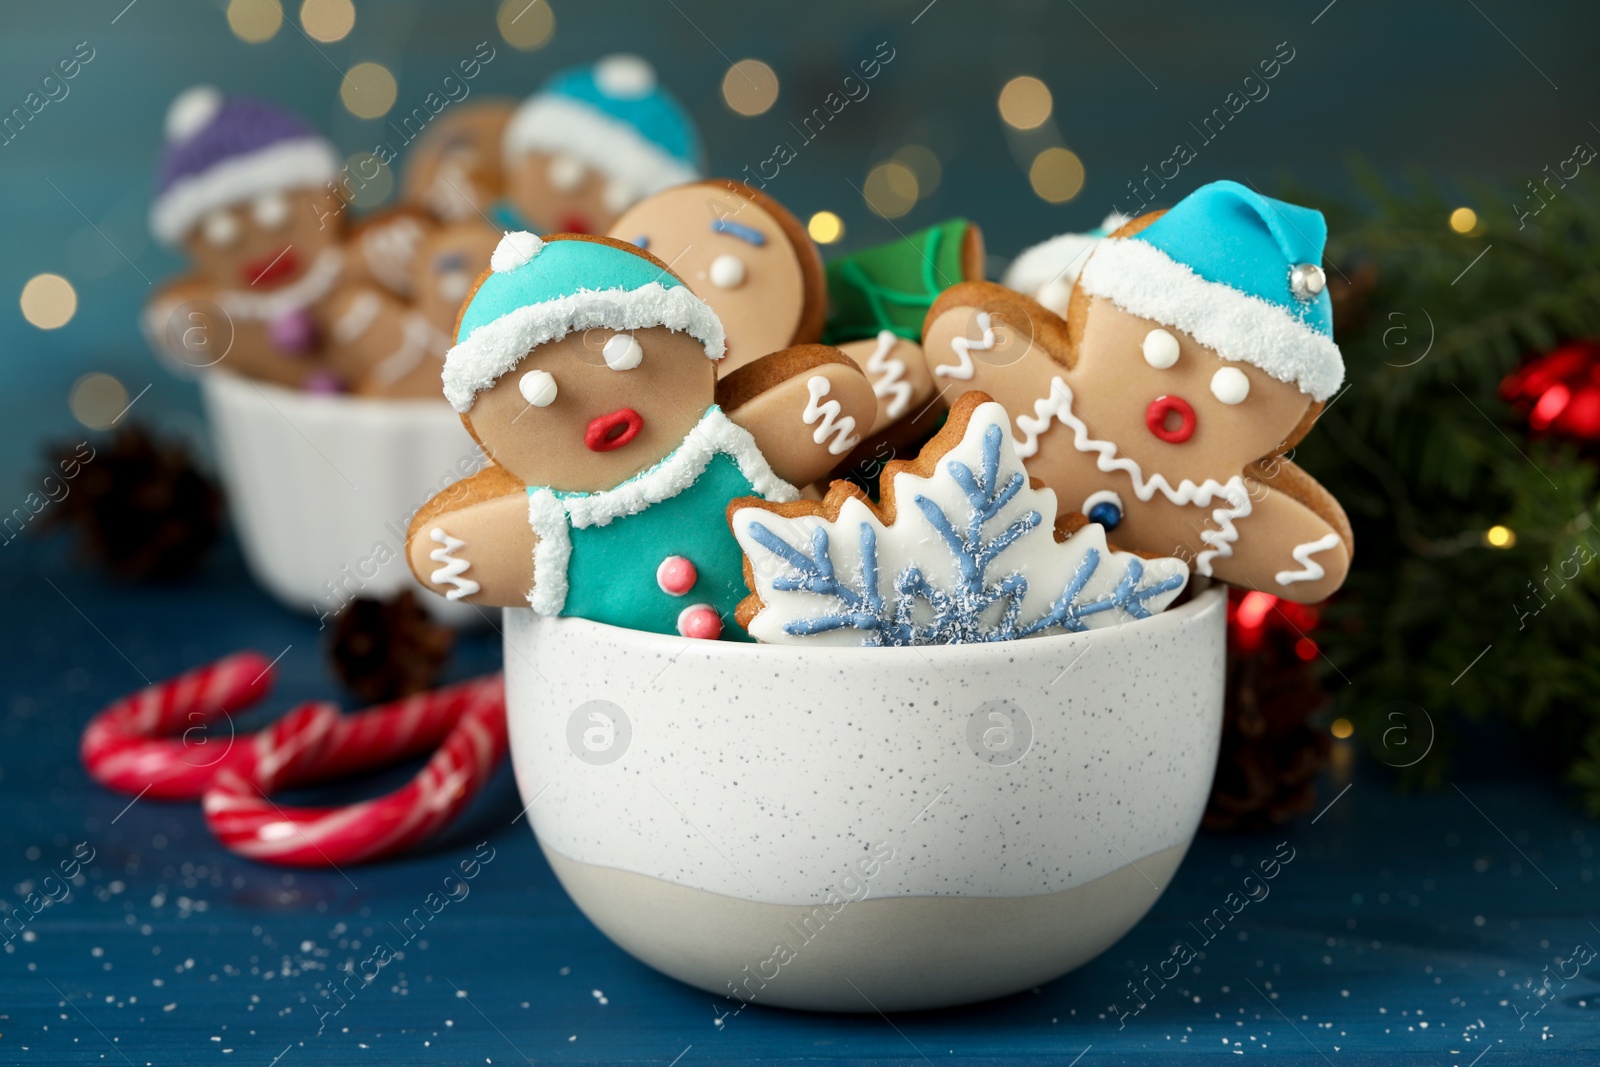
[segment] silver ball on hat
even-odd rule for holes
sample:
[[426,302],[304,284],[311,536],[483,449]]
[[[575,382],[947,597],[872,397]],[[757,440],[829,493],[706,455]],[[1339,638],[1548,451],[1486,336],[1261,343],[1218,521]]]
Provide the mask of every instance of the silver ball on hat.
[[1296,265],[1290,271],[1290,285],[1293,295],[1299,300],[1308,301],[1322,294],[1326,288],[1326,275],[1317,264],[1305,263]]

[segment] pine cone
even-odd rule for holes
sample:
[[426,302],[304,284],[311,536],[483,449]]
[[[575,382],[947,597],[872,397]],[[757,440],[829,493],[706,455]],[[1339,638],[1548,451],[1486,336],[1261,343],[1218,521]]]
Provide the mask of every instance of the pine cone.
[[433,621],[410,590],[403,590],[388,600],[361,597],[353,600],[337,615],[326,646],[334,670],[346,687],[365,703],[376,704],[432,689],[452,651],[455,638],[454,631]]
[[1316,679],[1314,666],[1295,653],[1301,633],[1285,624],[1261,627],[1247,640],[1230,640],[1223,731],[1215,781],[1202,826],[1212,830],[1259,830],[1285,823],[1314,809],[1316,802],[1316,781],[1327,762],[1331,748],[1329,735],[1310,721],[1328,703],[1328,696]]
[[63,444],[46,448],[50,481],[62,481],[66,495],[40,515],[40,530],[76,526],[86,553],[124,578],[165,580],[181,577],[197,569],[220,536],[223,495],[214,481],[199,469],[186,446],[178,439],[162,439],[139,424],[129,424],[86,452],[83,445]]

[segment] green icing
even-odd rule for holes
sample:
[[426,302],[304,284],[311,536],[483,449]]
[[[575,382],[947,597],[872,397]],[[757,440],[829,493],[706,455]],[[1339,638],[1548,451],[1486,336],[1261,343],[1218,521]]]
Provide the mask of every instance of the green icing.
[[[731,456],[719,452],[710,459],[704,472],[690,487],[633,515],[615,518],[603,526],[569,527],[571,553],[567,570],[568,590],[562,614],[652,632],[676,634],[678,613],[692,604],[707,603],[724,618],[724,639],[752,640],[732,619],[737,605],[747,592],[743,576],[743,555],[725,518],[726,503],[740,496],[759,495]],[[661,589],[655,576],[662,559],[676,555],[690,560],[698,571],[697,583],[685,596],[672,596]]]
[[827,264],[826,273],[829,296],[829,313],[824,342],[835,344],[872,337],[886,329],[906,339],[920,340],[923,321],[929,307],[943,290],[966,279],[960,251],[970,223],[960,218],[945,221],[900,239],[837,259]]

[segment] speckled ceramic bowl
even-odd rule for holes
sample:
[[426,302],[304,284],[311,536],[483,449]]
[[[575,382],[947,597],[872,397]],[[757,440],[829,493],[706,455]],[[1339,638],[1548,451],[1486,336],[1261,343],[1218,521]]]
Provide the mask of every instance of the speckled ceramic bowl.
[[[388,597],[403,588],[417,588],[405,560],[404,539],[410,515],[436,492],[479,467],[482,454],[454,411],[442,401],[378,399],[309,394],[215,370],[202,375],[203,397],[230,508],[249,568],[257,581],[286,606],[315,614],[334,613],[355,596]],[[440,618],[458,625],[483,621],[473,608],[425,595],[419,599]]]
[[1075,968],[1115,942],[1147,911],[1178,866],[1199,824],[1221,736],[1226,596],[1214,587],[1162,615],[1120,627],[1009,643],[904,649],[813,649],[683,640],[513,609],[506,611],[505,656],[511,750],[523,801],[546,856],[575,902],[612,940],[649,965],[692,985],[742,1001],[820,1010],[920,1009],[976,1001],[1029,988]]

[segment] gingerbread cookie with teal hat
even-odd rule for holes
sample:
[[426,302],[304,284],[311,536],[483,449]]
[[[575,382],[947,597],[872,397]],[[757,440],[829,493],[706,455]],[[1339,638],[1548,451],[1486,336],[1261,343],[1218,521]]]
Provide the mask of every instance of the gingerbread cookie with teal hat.
[[461,312],[443,376],[445,395],[491,460],[487,469],[439,494],[416,514],[408,535],[408,559],[419,581],[435,593],[481,605],[530,606],[540,614],[576,616],[620,626],[704,638],[720,637],[744,593],[741,554],[723,515],[728,501],[745,495],[787,501],[838,462],[832,446],[870,418],[875,401],[869,384],[849,360],[819,345],[791,349],[782,360],[756,361],[718,383],[715,364],[725,351],[724,329],[711,309],[673,272],[643,249],[605,238],[561,233],[544,239],[518,231],[503,238]]
[[653,66],[636,55],[619,54],[557,73],[517,108],[504,131],[502,157],[504,197],[490,214],[502,229],[605,234],[619,214],[645,196],[700,177],[702,150],[699,136],[685,108],[659,84]]
[[1321,213],[1263,196],[1234,182],[1205,185],[1168,211],[1141,216],[1095,245],[1078,276],[1065,317],[996,284],[972,283],[951,288],[929,309],[923,340],[935,379],[960,388],[981,388],[1014,414],[1018,451],[1031,475],[1108,532],[1119,548],[1187,558],[1196,573],[1301,602],[1319,601],[1340,588],[1351,563],[1354,535],[1338,501],[1285,455],[1309,430],[1344,378],[1343,360],[1332,336],[1330,302],[1320,264],[1327,230]]

